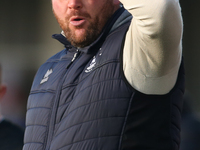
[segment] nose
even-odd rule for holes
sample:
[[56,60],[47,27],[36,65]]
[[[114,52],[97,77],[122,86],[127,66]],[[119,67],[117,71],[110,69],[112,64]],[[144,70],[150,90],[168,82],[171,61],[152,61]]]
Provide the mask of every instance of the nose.
[[71,9],[78,9],[82,8],[82,4],[81,0],[68,0],[68,8]]

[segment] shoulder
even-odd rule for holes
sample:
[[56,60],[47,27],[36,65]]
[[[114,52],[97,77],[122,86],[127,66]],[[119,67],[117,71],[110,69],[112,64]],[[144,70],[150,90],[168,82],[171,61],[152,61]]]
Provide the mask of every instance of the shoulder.
[[0,124],[1,130],[2,130],[7,133],[9,134],[10,133],[15,134],[19,136],[21,136],[19,135],[23,136],[24,132],[22,128],[15,124],[7,120],[3,120]]
[[0,124],[0,133],[1,131],[0,138],[0,149],[8,149],[6,150],[10,149],[21,150],[23,146],[24,130],[17,125],[12,123],[12,122],[5,120],[3,120]]

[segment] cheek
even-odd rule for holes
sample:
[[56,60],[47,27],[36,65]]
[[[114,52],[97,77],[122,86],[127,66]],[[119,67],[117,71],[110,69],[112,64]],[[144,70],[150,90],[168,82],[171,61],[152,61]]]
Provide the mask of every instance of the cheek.
[[55,11],[59,9],[59,0],[52,0],[52,9]]
[[65,1],[64,3],[63,0],[52,0],[52,8],[55,14],[60,18],[61,18],[65,17],[66,7]]

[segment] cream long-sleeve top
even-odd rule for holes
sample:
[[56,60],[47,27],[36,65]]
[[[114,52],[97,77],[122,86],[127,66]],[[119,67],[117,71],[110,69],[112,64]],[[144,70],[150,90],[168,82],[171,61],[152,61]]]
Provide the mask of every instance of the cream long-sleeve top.
[[156,94],[160,95],[168,93],[174,86],[176,82],[182,56],[182,41],[183,25],[180,5],[178,0],[121,0],[125,8],[132,14],[133,18],[131,24],[127,33],[124,47],[123,56],[123,68],[125,76],[128,81],[132,86],[132,87],[141,92],[147,94]]

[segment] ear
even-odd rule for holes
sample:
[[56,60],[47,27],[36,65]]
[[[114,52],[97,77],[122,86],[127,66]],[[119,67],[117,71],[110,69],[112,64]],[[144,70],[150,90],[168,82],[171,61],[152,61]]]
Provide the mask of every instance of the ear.
[[6,94],[7,88],[5,85],[0,85],[0,99],[3,98],[4,95]]

